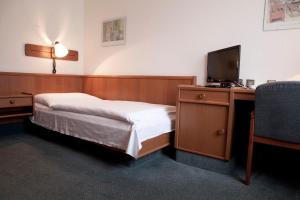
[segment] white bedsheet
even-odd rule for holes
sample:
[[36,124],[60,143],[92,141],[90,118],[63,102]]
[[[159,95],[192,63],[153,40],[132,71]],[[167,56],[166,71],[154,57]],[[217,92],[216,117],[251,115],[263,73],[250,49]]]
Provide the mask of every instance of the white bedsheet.
[[35,103],[35,113],[31,120],[32,122],[45,128],[86,140],[122,150],[133,157],[137,158],[139,150],[142,148],[142,142],[173,130],[175,126],[175,113],[169,113],[167,117],[161,117],[157,116],[150,121],[148,119],[137,121],[133,124],[126,121],[118,120],[99,116],[82,114],[74,112],[70,112],[59,110],[55,110],[45,105]]
[[46,105],[55,110],[71,112],[104,117],[114,119],[130,122],[134,125],[139,122],[147,120],[149,124],[153,120],[158,118],[163,120],[169,118],[168,114],[176,112],[176,108],[172,106],[156,104],[152,104],[143,102],[123,101],[109,100],[103,100],[96,97],[81,93],[69,93],[55,94],[47,93],[45,94],[40,94],[35,96],[35,101],[42,104]]

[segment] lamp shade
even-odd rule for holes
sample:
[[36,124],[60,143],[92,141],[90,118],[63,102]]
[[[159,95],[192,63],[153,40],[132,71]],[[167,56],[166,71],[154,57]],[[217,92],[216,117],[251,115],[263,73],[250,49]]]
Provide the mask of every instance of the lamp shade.
[[55,42],[54,49],[54,53],[55,57],[61,58],[66,56],[68,54],[68,50],[69,49],[65,48],[65,46],[58,42]]

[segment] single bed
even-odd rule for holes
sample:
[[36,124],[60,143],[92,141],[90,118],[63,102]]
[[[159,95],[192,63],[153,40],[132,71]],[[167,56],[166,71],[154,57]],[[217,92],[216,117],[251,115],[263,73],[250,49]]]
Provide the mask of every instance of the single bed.
[[129,101],[113,101],[103,100],[87,94],[81,93],[48,93],[36,95],[34,99],[34,116],[30,119],[33,123],[48,129],[61,133],[106,146],[123,152],[135,158],[138,158],[160,149],[170,144],[170,133],[174,131],[175,123],[175,116],[176,108],[172,106]]

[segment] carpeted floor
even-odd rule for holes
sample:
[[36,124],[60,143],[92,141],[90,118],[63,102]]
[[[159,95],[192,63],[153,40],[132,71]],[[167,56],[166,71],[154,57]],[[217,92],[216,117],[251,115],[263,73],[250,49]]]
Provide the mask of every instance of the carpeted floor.
[[291,175],[289,177],[265,173],[255,173],[251,186],[246,186],[235,177],[216,173],[186,165],[175,161],[167,156],[157,154],[136,162],[128,161],[128,158],[96,146],[79,141],[47,133],[27,133],[18,128],[10,129],[0,127],[0,200],[6,200],[49,199],[53,200],[60,199],[64,200],[69,199],[75,200],[80,199],[124,199],[128,200],[133,199],[153,200],[166,199],[174,200],[193,199],[244,199],[300,199],[300,181]]

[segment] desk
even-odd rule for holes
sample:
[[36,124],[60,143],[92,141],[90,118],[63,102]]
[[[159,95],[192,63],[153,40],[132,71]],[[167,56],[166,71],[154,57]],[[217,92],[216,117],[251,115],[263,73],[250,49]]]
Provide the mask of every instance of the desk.
[[231,90],[234,94],[234,100],[240,100],[255,101],[255,91],[254,89],[250,89],[236,88],[232,88]]
[[175,142],[175,146],[177,149],[193,153],[207,156],[223,160],[230,160],[231,156],[232,140],[235,112],[235,100],[255,101],[255,90],[239,88],[209,88],[192,85],[180,85],[178,93],[177,106],[176,131]]

